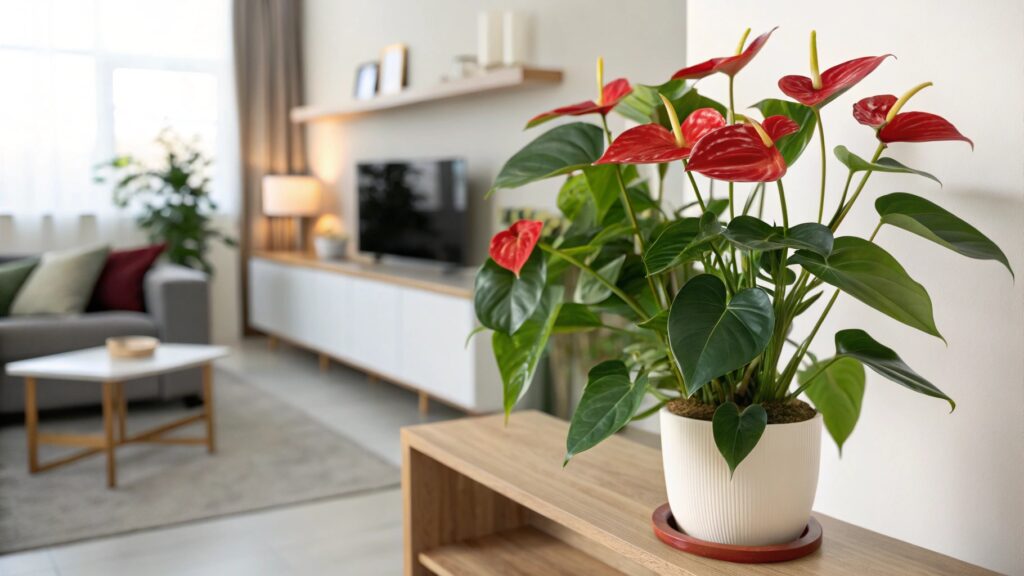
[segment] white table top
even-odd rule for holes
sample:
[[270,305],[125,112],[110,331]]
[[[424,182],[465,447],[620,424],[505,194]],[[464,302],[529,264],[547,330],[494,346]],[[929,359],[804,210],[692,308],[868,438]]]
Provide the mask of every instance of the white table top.
[[13,376],[97,382],[108,381],[125,381],[163,374],[200,366],[228,355],[228,347],[206,345],[161,343],[150,358],[112,358],[105,347],[98,347],[8,363],[6,367],[6,374]]

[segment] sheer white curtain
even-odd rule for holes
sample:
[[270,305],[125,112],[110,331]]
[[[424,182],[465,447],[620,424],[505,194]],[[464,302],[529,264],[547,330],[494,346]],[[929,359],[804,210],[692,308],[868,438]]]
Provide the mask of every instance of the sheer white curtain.
[[[116,243],[132,230],[121,221],[130,215],[114,212],[109,185],[93,183],[93,166],[121,152],[151,158],[157,154],[151,141],[163,127],[169,127],[185,138],[197,137],[204,148],[215,157],[213,193],[227,214],[237,212],[238,180],[237,124],[231,58],[230,0],[0,0],[0,185],[0,244],[62,244],[79,235]],[[54,223],[73,220],[80,223],[80,232]],[[49,238],[55,231],[70,238]]]

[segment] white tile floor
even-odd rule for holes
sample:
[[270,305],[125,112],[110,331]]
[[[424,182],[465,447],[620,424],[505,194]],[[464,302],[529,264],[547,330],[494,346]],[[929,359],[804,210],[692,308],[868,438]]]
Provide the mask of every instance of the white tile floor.
[[[401,570],[401,498],[397,488],[89,541],[0,556],[0,576],[183,575],[359,575],[398,574]],[[374,383],[360,373],[333,364],[327,375],[319,373],[315,356],[284,346],[269,354],[263,339],[252,339],[239,346],[230,358],[218,363],[218,368],[238,373],[244,381],[276,395],[311,414],[321,422],[399,466],[399,428],[404,425],[456,417],[462,414],[433,403],[428,418],[418,415],[416,394],[383,382]]]

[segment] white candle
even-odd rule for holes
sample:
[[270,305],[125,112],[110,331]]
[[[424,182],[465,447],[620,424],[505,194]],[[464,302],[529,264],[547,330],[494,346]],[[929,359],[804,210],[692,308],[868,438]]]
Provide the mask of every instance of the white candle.
[[503,28],[503,59],[505,66],[524,65],[528,59],[527,53],[528,39],[528,23],[525,13],[513,11],[505,11],[502,16]]
[[503,46],[502,37],[502,13],[495,11],[481,11],[478,17],[478,52],[477,56],[479,65],[484,68],[497,66],[501,63]]

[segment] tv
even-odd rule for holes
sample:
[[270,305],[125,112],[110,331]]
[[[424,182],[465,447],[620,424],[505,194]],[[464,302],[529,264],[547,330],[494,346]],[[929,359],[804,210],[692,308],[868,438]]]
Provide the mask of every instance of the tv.
[[431,260],[452,265],[466,264],[467,210],[467,185],[465,161],[461,159],[451,159],[362,162],[357,164],[358,214],[358,237],[360,250],[378,257],[388,255]]

